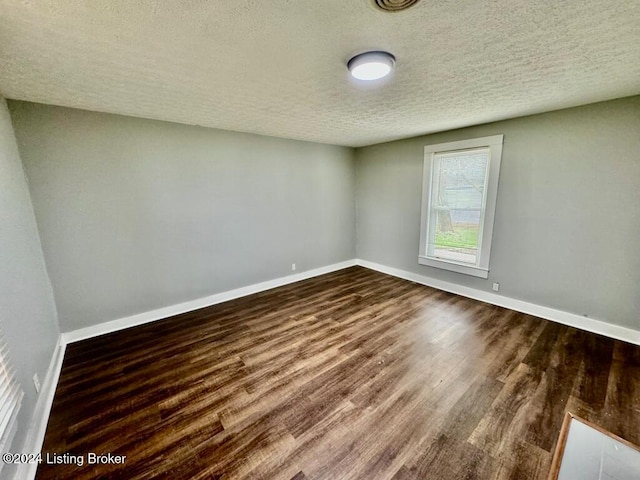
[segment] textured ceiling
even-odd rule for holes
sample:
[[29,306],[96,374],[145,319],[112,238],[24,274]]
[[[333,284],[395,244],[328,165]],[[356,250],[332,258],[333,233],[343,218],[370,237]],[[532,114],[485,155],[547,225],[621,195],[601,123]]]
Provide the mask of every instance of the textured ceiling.
[[[640,0],[423,0],[410,9],[395,13],[381,13],[367,0],[123,0],[98,1],[0,0],[0,91],[4,97],[346,146],[359,146],[640,93]],[[345,63],[353,55],[370,49],[389,50],[398,59],[394,76],[373,88],[356,84],[348,78]]]

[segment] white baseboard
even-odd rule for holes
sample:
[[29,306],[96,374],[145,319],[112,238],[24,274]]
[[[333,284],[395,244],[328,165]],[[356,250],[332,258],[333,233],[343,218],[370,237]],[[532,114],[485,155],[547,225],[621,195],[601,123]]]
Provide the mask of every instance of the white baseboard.
[[[158,320],[172,316],[274,288],[350,267],[356,265],[355,260],[346,261],[271,280],[171,306],[81,329],[61,334],[47,371],[41,392],[36,403],[33,417],[23,447],[20,451],[24,453],[35,453],[41,451],[52,406],[61,370],[67,344]],[[14,480],[34,480],[38,464],[31,464],[19,464],[15,472]]]
[[[56,389],[61,371],[66,345],[61,336],[60,336],[47,371],[45,379],[42,385],[42,388],[37,400],[32,419],[23,447],[19,451],[23,453],[36,453],[41,451],[44,440],[47,425],[55,394]],[[14,477],[15,480],[30,480],[34,479],[38,465],[37,463],[19,464]]]
[[360,266],[445,291],[466,297],[538,317],[615,339],[625,341],[640,346],[640,331],[616,325],[599,320],[588,318],[575,314],[480,290],[444,281],[364,260],[356,259],[355,263]]
[[[158,320],[172,316],[314,277],[357,265],[410,281],[459,295],[524,313],[640,346],[640,331],[635,330],[563,311],[471,288],[371,262],[359,259],[354,259],[256,284],[136,315],[65,333],[60,336],[59,341],[47,371],[46,378],[36,404],[34,415],[22,451],[26,453],[41,451],[51,408],[61,370],[67,344]],[[37,464],[21,464],[18,469],[14,478],[18,480],[32,480],[36,475]]]
[[61,334],[65,343],[71,343],[87,339],[139,325],[159,320],[176,315],[221,303],[227,301],[300,281],[356,265],[354,259],[271,280],[248,286],[174,305],[134,315]]
[[556,309],[440,280],[430,277],[360,259],[354,259],[338,263],[232,290],[174,305],[68,332],[62,333],[62,344],[67,344],[155,321],[267,290],[357,265],[445,291],[531,315],[612,338],[640,345],[640,331]]

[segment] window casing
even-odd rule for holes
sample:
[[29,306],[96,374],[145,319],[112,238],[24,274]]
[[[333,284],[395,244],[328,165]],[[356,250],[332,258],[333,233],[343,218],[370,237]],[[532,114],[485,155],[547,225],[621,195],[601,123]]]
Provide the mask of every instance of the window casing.
[[420,248],[418,260],[420,264],[488,279],[490,254],[503,140],[503,135],[493,136],[426,146],[424,158]]

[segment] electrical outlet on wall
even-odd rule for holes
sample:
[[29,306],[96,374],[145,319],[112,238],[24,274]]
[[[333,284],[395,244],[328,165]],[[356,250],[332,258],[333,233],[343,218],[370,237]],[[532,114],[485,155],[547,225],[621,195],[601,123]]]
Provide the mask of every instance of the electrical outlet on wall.
[[498,283],[493,283],[493,291],[499,291],[500,287],[500,284]]
[[291,265],[291,270],[294,271],[296,270],[296,265],[297,264],[293,263]]
[[38,375],[35,373],[33,377],[33,381],[36,392],[39,393],[41,387]]

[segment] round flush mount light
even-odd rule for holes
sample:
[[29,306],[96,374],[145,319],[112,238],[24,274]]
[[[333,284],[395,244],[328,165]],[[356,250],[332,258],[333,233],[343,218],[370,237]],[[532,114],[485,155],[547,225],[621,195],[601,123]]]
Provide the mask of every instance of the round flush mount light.
[[350,59],[347,65],[351,75],[358,80],[370,81],[380,79],[390,74],[394,67],[395,63],[395,57],[388,52],[378,51],[372,51],[357,55]]

